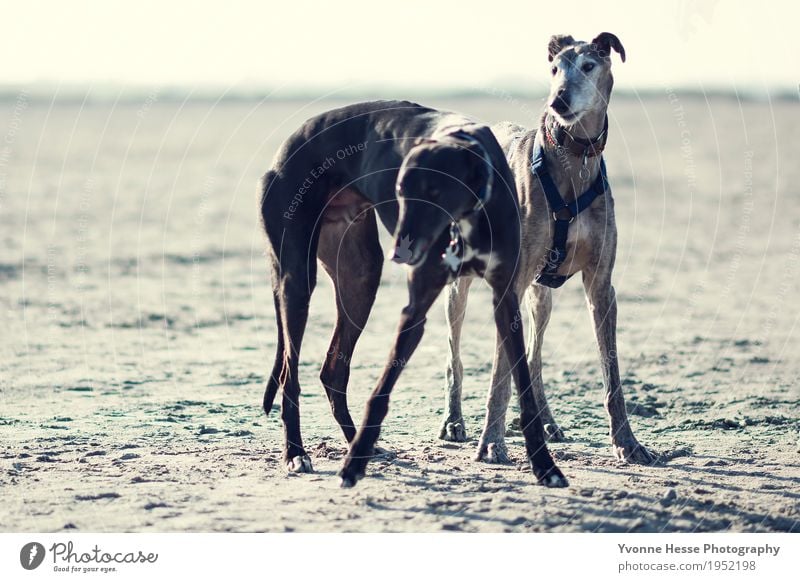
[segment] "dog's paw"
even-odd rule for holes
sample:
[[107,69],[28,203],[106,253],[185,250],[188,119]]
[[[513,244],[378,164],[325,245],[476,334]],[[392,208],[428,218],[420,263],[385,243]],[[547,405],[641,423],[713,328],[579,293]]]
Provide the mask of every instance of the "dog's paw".
[[546,439],[550,442],[562,442],[566,439],[564,433],[560,427],[554,422],[544,424],[543,427]]
[[286,465],[288,472],[295,473],[312,473],[313,469],[311,461],[307,454],[303,454],[291,458],[286,461]]
[[612,443],[612,449],[616,458],[622,462],[640,464],[651,465],[657,462],[658,456],[653,452],[638,442],[633,436],[628,439],[619,441]]
[[354,488],[357,482],[356,478],[344,476],[340,476],[340,488]]
[[353,444],[338,474],[340,478],[340,486],[343,488],[351,488],[355,486],[357,482],[365,476],[367,464],[373,453],[379,447],[371,447],[372,450],[366,454],[360,452],[356,454],[353,450]]
[[497,442],[489,442],[480,446],[475,460],[493,464],[509,464],[511,463],[505,443],[502,441]]
[[538,484],[549,488],[568,487],[568,481],[552,459],[552,457],[545,448],[540,448],[533,456],[529,458],[530,465]]
[[459,419],[455,422],[445,421],[440,431],[439,438],[446,441],[457,442],[465,442],[467,438],[463,419]]
[[340,488],[353,488],[357,483],[364,476],[364,472],[354,466],[350,463],[346,463],[344,467],[339,471],[338,475],[340,478]]
[[551,470],[547,474],[542,477],[537,477],[537,483],[549,488],[559,488],[568,487],[569,484],[566,478],[557,467],[553,466]]

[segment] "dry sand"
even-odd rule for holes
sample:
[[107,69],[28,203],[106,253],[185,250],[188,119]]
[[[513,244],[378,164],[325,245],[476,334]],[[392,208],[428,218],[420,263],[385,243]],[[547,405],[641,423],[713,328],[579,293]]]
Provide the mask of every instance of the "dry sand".
[[[667,459],[660,467],[624,466],[611,459],[597,358],[579,279],[559,291],[544,350],[545,378],[552,408],[569,440],[551,446],[572,486],[561,491],[540,488],[524,465],[521,435],[508,430],[513,466],[491,466],[473,460],[490,373],[493,336],[487,289],[481,283],[473,293],[464,342],[466,444],[451,444],[436,439],[443,403],[446,334],[441,299],[432,311],[426,335],[395,391],[380,443],[397,457],[373,463],[356,490],[340,490],[335,476],[345,449],[317,376],[333,323],[331,285],[322,274],[315,296],[301,365],[303,430],[316,474],[287,476],[280,461],[282,431],[277,413],[266,419],[260,408],[263,385],[274,355],[276,332],[256,208],[255,184],[282,140],[305,118],[336,103],[174,103],[98,104],[4,103],[6,155],[0,158],[0,437],[1,531],[591,531],[800,531],[798,308],[800,273],[800,168],[797,164],[800,106],[795,102],[743,103],[727,98],[682,97],[672,103],[666,93],[643,98],[615,98],[607,159],[617,205],[620,239],[615,281],[620,303],[619,347],[624,384],[636,435]],[[354,358],[349,399],[357,419],[380,372],[406,295],[401,266],[387,265],[374,312]],[[491,97],[428,103],[461,111],[487,121],[535,123],[540,103]]]

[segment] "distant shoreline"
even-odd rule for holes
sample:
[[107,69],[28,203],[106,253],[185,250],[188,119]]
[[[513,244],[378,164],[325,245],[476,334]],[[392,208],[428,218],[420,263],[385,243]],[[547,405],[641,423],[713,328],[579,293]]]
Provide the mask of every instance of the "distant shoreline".
[[[514,98],[535,101],[544,99],[546,92],[512,90],[502,86],[466,87],[447,89],[399,87],[319,88],[308,88],[293,90],[264,88],[236,89],[229,90],[216,87],[191,88],[187,87],[153,87],[114,85],[60,86],[34,83],[30,85],[0,85],[0,104],[17,102],[22,94],[28,103],[101,104],[113,102],[120,104],[164,103],[251,102],[340,101],[380,99],[409,99],[413,100],[438,99],[470,100],[495,98],[500,99]],[[614,100],[631,100],[661,98],[669,92],[684,98],[724,98],[747,102],[800,102],[800,88],[778,88],[763,91],[741,90],[717,87],[704,90],[693,87],[665,87],[661,88],[653,87],[639,89],[621,88],[615,91]]]

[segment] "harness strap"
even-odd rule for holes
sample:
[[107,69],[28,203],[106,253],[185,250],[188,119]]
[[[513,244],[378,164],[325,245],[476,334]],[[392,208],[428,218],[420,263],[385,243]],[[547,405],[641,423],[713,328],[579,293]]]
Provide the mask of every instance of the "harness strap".
[[600,170],[597,177],[589,188],[575,200],[569,203],[564,201],[546,167],[544,150],[538,140],[534,147],[531,165],[531,171],[538,179],[547,200],[554,224],[553,246],[548,250],[544,265],[535,278],[536,283],[553,288],[557,288],[564,284],[570,276],[559,275],[557,271],[566,259],[567,253],[567,241],[570,223],[584,210],[590,207],[596,198],[604,194],[607,189],[607,177],[604,159],[600,158]]

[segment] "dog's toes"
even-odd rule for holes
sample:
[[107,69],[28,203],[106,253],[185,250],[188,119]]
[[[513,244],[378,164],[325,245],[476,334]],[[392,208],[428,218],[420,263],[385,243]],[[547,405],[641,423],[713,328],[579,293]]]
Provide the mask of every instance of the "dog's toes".
[[511,462],[504,442],[491,442],[484,445],[480,446],[476,457],[476,460],[492,464],[510,464]]
[[617,459],[623,462],[639,464],[651,465],[657,462],[658,457],[655,453],[639,443],[635,438],[621,443],[613,443],[612,448]]
[[293,473],[312,473],[313,469],[311,461],[308,455],[304,454],[293,457],[286,462],[287,470]]
[[340,488],[351,488],[355,486],[360,478],[363,477],[363,473],[361,473],[350,464],[346,463],[344,467],[339,471],[338,475],[340,478]]
[[467,439],[463,418],[453,422],[445,422],[442,427],[440,433],[439,438],[446,441],[457,442],[465,442]]
[[559,488],[568,487],[569,484],[568,481],[557,468],[553,472],[538,481],[540,485],[550,488]]
[[538,484],[550,488],[568,487],[568,481],[561,471],[553,462],[551,456],[548,455],[544,458],[539,458],[536,464],[532,459],[531,466]]
[[565,435],[561,428],[554,422],[552,423],[547,423],[543,425],[544,430],[546,438],[550,442],[561,442],[565,440]]

